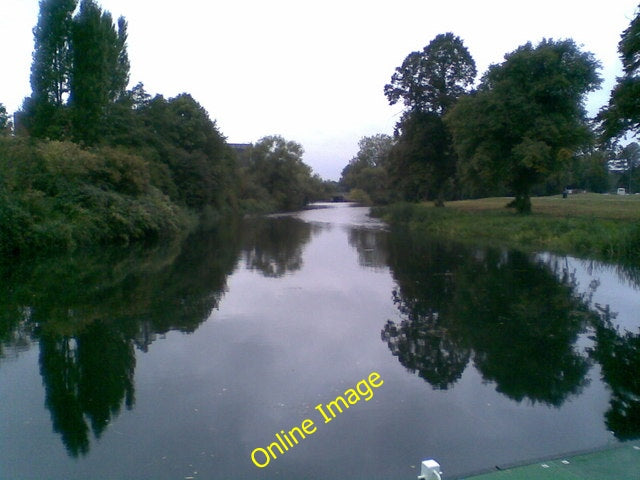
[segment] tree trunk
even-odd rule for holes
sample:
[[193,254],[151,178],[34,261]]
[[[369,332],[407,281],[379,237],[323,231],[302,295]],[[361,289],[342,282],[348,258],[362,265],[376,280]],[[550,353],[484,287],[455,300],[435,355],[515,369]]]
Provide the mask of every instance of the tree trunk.
[[515,208],[517,213],[522,214],[530,214],[532,210],[530,197],[529,197],[528,193],[520,193],[516,194],[516,198],[508,204],[507,203],[507,208]]

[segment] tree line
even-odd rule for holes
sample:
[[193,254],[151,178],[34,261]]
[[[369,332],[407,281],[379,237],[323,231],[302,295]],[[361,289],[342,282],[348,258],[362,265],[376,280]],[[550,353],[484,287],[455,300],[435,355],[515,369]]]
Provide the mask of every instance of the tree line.
[[127,21],[122,17],[116,20],[93,0],[41,0],[38,21],[34,29],[34,48],[31,72],[31,92],[12,123],[4,105],[0,105],[0,251],[14,253],[27,250],[68,248],[87,243],[124,242],[160,237],[185,231],[197,224],[199,219],[216,220],[228,214],[296,209],[327,194],[327,185],[303,162],[303,146],[278,136],[268,136],[249,146],[240,154],[230,145],[206,110],[188,92],[169,99],[159,95],[151,96],[140,82],[128,90],[130,64],[127,51]]
[[439,34],[421,51],[411,52],[393,74],[383,91],[390,104],[403,103],[404,110],[393,135],[378,135],[361,139],[359,152],[342,171],[341,184],[358,200],[380,203],[433,200],[437,206],[444,206],[444,200],[499,195],[516,197],[510,205],[523,214],[531,211],[530,195],[558,193],[569,187],[605,192],[609,190],[611,164],[623,162],[626,168],[617,171],[615,180],[623,186],[634,183],[640,186],[638,144],[619,145],[627,133],[637,136],[640,131],[640,109],[637,100],[640,96],[640,16],[639,12],[621,37],[618,48],[624,69],[608,103],[594,119],[587,117],[585,95],[600,88],[599,63],[592,53],[585,51],[572,40],[544,39],[536,45],[529,42],[506,54],[502,63],[490,66],[474,87],[477,73],[475,62],[461,39],[452,33]]

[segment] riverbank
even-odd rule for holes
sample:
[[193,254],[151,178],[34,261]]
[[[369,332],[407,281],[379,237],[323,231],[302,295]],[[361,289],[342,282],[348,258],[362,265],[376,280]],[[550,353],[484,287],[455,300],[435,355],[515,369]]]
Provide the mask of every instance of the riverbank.
[[592,194],[577,194],[565,199],[559,196],[532,198],[533,214],[524,216],[504,207],[511,199],[502,197],[452,202],[447,203],[445,208],[436,208],[429,204],[415,204],[401,203],[373,209],[373,214],[381,217],[392,225],[403,226],[414,232],[427,236],[486,245],[504,246],[530,251],[544,250],[562,254],[569,254],[606,260],[640,262],[640,195],[623,196]]
[[222,142],[215,148],[208,146],[196,154],[181,143],[152,142],[147,146],[111,146],[106,144],[90,148],[67,141],[50,141],[20,137],[0,136],[0,256],[4,260],[26,255],[72,251],[78,248],[113,245],[128,246],[134,243],[150,243],[180,239],[197,229],[206,229],[241,218],[246,213],[269,213],[287,208],[297,210],[307,201],[323,197],[320,181],[313,178],[300,159],[296,167],[303,171],[300,182],[307,182],[307,188],[289,187],[284,184],[270,190],[262,185],[264,178],[255,178],[255,166],[242,168],[233,149]]

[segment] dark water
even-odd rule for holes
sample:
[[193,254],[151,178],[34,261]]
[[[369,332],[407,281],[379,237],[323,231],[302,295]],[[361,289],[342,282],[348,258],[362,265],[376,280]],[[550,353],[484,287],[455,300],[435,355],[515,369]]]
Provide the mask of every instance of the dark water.
[[[199,478],[416,479],[422,458],[436,458],[448,476],[571,451],[595,448],[640,436],[640,274],[638,270],[572,259],[434,243],[399,232],[387,232],[362,209],[342,205],[281,217],[255,220],[191,238],[181,244],[124,252],[106,250],[2,268],[0,296],[0,479],[180,479]],[[270,447],[276,456],[260,469],[250,459],[266,464],[267,447],[279,438],[283,444]]]

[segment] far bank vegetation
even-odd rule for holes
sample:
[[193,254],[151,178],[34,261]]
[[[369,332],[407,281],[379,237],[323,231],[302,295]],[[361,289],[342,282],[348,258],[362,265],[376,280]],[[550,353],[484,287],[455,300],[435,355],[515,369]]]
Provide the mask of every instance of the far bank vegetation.
[[366,137],[361,140],[359,152],[342,171],[341,187],[360,202],[382,205],[397,202],[431,202],[440,207],[451,201],[488,197],[510,197],[503,202],[519,213],[532,213],[532,197],[584,191],[599,193],[616,192],[622,187],[626,193],[640,193],[640,144],[628,140],[640,134],[640,108],[637,100],[640,89],[640,45],[637,41],[640,30],[640,11],[619,38],[618,49],[624,70],[607,103],[594,118],[588,118],[585,106],[586,95],[601,87],[600,62],[571,39],[543,39],[536,44],[529,42],[504,55],[504,61],[490,66],[478,80],[475,62],[462,39],[452,33],[439,34],[421,50],[410,52],[383,89],[389,103],[402,105],[404,109],[393,134]]

